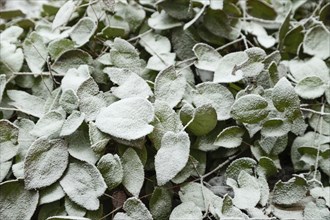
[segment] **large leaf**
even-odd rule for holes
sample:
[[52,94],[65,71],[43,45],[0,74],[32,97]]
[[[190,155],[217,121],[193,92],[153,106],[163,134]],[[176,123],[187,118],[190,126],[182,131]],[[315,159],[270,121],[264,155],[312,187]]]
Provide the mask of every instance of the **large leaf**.
[[322,59],[327,59],[330,55],[330,49],[329,51],[330,45],[330,32],[322,25],[318,25],[308,30],[305,36],[303,43],[304,51],[308,54],[313,55]]
[[56,14],[56,15],[53,22],[52,27],[53,30],[67,23],[72,15],[76,7],[76,6],[73,0],[69,0],[63,5],[62,6]]

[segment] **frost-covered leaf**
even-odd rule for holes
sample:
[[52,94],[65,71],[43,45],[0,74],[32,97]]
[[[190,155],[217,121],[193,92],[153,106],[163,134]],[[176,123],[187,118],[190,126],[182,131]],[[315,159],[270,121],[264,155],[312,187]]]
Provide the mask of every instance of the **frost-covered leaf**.
[[326,29],[326,27],[322,25],[318,25],[314,27],[310,29],[309,29],[305,35],[303,43],[304,52],[308,54],[313,55],[322,59],[326,59],[330,56],[330,52],[329,47],[330,49],[330,33],[328,29]]
[[201,83],[196,86],[197,91],[193,98],[193,102],[197,107],[203,105],[207,104],[211,104],[216,111],[218,120],[226,120],[230,118],[230,109],[232,105],[234,102],[234,98],[230,91],[225,87],[219,84],[208,82],[204,83]]
[[262,120],[268,116],[270,110],[266,107],[268,107],[268,102],[264,98],[259,95],[251,94],[240,97],[236,100],[231,109],[231,114],[233,118],[241,122],[248,123],[252,124],[257,123]]
[[64,91],[63,91],[59,100],[59,103],[62,108],[68,113],[71,113],[78,108],[79,104],[79,99],[76,93],[73,89],[68,89]]
[[45,64],[47,60],[48,52],[46,47],[43,41],[43,39],[38,33],[34,32],[33,32],[28,36],[30,37],[26,38],[23,44],[23,50],[25,58],[29,67],[31,71],[37,74],[42,72],[43,71],[43,67]]
[[0,33],[0,38],[4,41],[6,41],[10,43],[15,43],[21,35],[23,33],[24,29],[18,26],[11,26],[7,28]]
[[173,209],[169,218],[170,220],[185,219],[203,220],[203,216],[201,210],[201,209],[192,202],[191,201],[187,201],[182,203]]
[[215,71],[218,64],[221,59],[221,55],[212,47],[206,44],[202,43],[197,43],[193,48],[194,53],[198,60],[198,61],[195,62],[195,66],[200,69],[211,71]]
[[7,82],[6,81],[6,76],[5,74],[1,74],[0,77],[0,104],[3,98],[3,96]]
[[67,71],[61,82],[61,87],[63,92],[67,91],[65,90],[72,89],[76,93],[80,85],[90,77],[89,69],[87,65],[81,65],[77,68],[72,68]]
[[10,160],[11,161],[1,162],[0,163],[0,182],[2,182],[6,177],[10,170],[12,166],[12,161]]
[[31,191],[24,189],[24,185],[23,181],[17,180],[10,181],[4,182],[0,184],[0,192],[1,190],[0,199],[0,215],[1,219],[15,219],[30,220],[33,215],[38,205],[39,195],[38,191],[31,190]]
[[98,197],[100,197],[105,191],[107,187],[103,179],[101,174],[95,166],[86,162],[75,161],[75,162],[70,163],[66,172],[62,179],[61,178],[60,183],[64,191],[69,197],[72,201],[85,208],[88,210],[96,210],[99,208],[100,204]]
[[45,204],[60,200],[61,199],[65,196],[65,194],[58,181],[55,183],[47,187],[40,189],[39,193],[40,193],[39,205],[44,204]]
[[325,204],[325,201],[322,199],[316,199],[316,201],[314,202],[312,201],[308,203],[305,207],[304,212],[304,219],[308,220],[319,219],[324,219],[329,220],[330,218],[330,212],[328,208]]
[[158,151],[155,157],[155,167],[158,185],[163,185],[177,175],[184,167],[188,161],[190,148],[190,143],[189,136],[184,132],[176,133],[169,131],[164,134],[161,143],[161,147]]
[[8,104],[13,106],[23,112],[39,118],[43,116],[44,114],[44,110],[45,100],[42,99],[36,96],[31,95],[23,91],[15,90],[7,90],[7,94],[10,99],[13,100],[8,103]]
[[157,76],[155,82],[155,96],[156,100],[166,102],[169,106],[173,108],[174,107],[180,102],[183,97],[185,91],[186,83],[185,77],[182,74],[178,74],[173,66],[171,66],[166,69],[160,72]]
[[156,30],[165,30],[170,29],[181,26],[183,23],[180,22],[171,17],[163,10],[159,13],[160,12],[154,12],[148,20],[148,25],[152,28]]
[[20,71],[22,67],[24,60],[24,56],[23,52],[21,48],[17,48],[14,44],[10,43],[11,42],[1,40],[0,45],[0,70],[6,72]]
[[248,219],[248,216],[241,211],[241,210],[234,206],[233,201],[233,200],[229,195],[225,195],[225,196],[223,199],[223,204],[221,210],[220,217],[224,218],[222,219],[230,218],[228,219],[235,218],[244,219]]
[[277,168],[274,162],[271,158],[262,156],[259,160],[257,170],[258,175],[264,175],[265,177],[269,177],[275,175],[277,172]]
[[139,42],[145,49],[146,51],[152,55],[160,54],[165,53],[169,53],[171,50],[171,44],[169,40],[169,39],[164,36],[157,34],[153,32],[151,32],[142,36]]
[[24,181],[26,189],[35,189],[44,187],[49,186],[57,181],[62,175],[66,169],[68,162],[68,154],[67,145],[64,140],[58,139],[52,140],[50,141],[46,139],[40,138],[33,143],[29,149],[25,158],[24,163]]
[[63,124],[65,120],[64,116],[62,115],[60,111],[50,111],[41,118],[40,119],[36,124],[34,128],[30,133],[38,137],[58,137],[60,133]]
[[153,218],[149,211],[140,199],[133,197],[126,200],[123,206],[123,208],[126,212],[128,216],[132,219],[141,220],[152,220]]
[[264,122],[263,126],[261,130],[261,134],[264,136],[269,137],[282,136],[286,134],[290,131],[290,127],[288,123],[282,119],[278,118],[273,118]]
[[0,163],[6,162],[16,156],[19,147],[18,142],[19,128],[15,125],[9,121],[5,119],[1,119],[0,122],[0,148],[1,152]]
[[47,48],[49,54],[53,60],[55,60],[63,53],[68,50],[74,49],[74,42],[68,39],[57,39],[59,40],[55,40],[51,42],[50,42]]
[[140,76],[133,72],[128,69],[112,68],[108,67],[103,70],[109,77],[111,81],[120,86],[116,87],[112,87],[111,90],[113,94],[117,97],[121,99],[133,97],[149,98],[148,97],[153,95],[153,94],[150,88],[146,82]]
[[76,8],[75,2],[73,0],[69,0],[63,5],[61,7],[56,14],[55,18],[54,19],[52,24],[52,28],[53,30],[67,23],[72,15]]
[[87,17],[83,17],[85,18],[80,19],[73,27],[71,31],[70,36],[73,42],[75,42],[76,46],[75,44],[76,47],[80,47],[87,43],[89,40],[93,35],[96,30],[97,26],[95,21],[92,19]]
[[153,55],[153,56],[149,58],[146,68],[151,70],[160,71],[165,69],[170,66],[175,64],[176,53],[161,53],[159,54]]
[[254,169],[257,165],[257,162],[254,160],[250,158],[246,157],[242,157],[242,158],[237,159],[234,161],[227,167],[226,172],[226,176],[227,178],[231,178],[235,180],[237,180],[238,177],[241,171],[243,171],[243,170],[249,174],[253,174]]
[[214,143],[214,145],[220,146],[226,148],[235,148],[241,145],[242,141],[242,137],[244,134],[244,130],[241,128],[237,126],[232,126],[224,129],[217,137]]
[[83,122],[85,117],[84,113],[82,113],[78,111],[73,111],[64,122],[60,133],[60,136],[66,136],[70,135],[76,131]]
[[305,179],[301,177],[297,176],[293,177],[289,181],[285,182],[280,181],[275,184],[272,194],[272,202],[276,204],[284,205],[288,205],[299,202],[302,199],[306,196],[307,190],[307,183]]
[[140,138],[152,132],[153,128],[154,127],[148,124],[153,120],[154,116],[154,111],[153,107],[149,101],[143,98],[133,97],[134,98],[129,98],[118,101],[103,109],[99,113],[96,118],[96,126],[102,131],[109,134],[114,137],[121,138],[127,140],[135,140]]
[[327,88],[326,87],[326,82],[325,82],[320,78],[316,76],[309,76],[311,77],[306,77],[299,81],[296,86],[295,88],[295,92],[301,97],[305,99],[314,99],[319,97],[322,96]]
[[86,212],[86,210],[82,207],[73,202],[69,197],[65,197],[64,203],[65,209],[65,210],[68,214],[70,216],[76,216],[81,217],[85,216]]
[[243,209],[252,208],[256,206],[260,199],[260,190],[259,185],[256,178],[252,176],[243,170],[239,173],[237,180],[237,183],[235,180],[231,179],[227,179],[227,184],[233,188],[235,196],[234,196],[233,200],[233,204],[237,207],[241,209]]
[[169,218],[172,208],[172,196],[170,191],[165,188],[160,187],[156,187],[153,192],[149,202],[150,212],[152,215],[153,219],[165,220]]
[[124,174],[123,178],[122,183],[129,192],[133,195],[137,197],[139,195],[144,182],[144,172],[143,165],[139,157],[136,152],[136,151],[131,148],[128,148],[122,156],[121,158]]
[[107,154],[103,156],[102,156],[97,165],[97,167],[100,171],[107,185],[109,190],[111,190],[118,186],[122,181],[124,176],[123,169],[121,162],[121,161],[118,155]]
[[108,135],[100,131],[95,124],[96,123],[90,122],[89,125],[89,137],[92,150],[98,154],[102,154],[104,152],[105,148],[108,143],[110,139]]
[[329,208],[330,204],[330,186],[326,186],[328,187],[316,187],[310,190],[310,194],[316,199],[321,197],[325,199],[326,200],[326,204]]

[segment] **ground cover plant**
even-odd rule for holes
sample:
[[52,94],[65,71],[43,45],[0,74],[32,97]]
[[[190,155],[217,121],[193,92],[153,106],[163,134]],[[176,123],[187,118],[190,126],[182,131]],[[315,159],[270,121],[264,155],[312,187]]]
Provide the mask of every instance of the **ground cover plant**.
[[330,58],[330,2],[326,0],[144,0],[90,0],[46,1],[10,0],[1,2],[0,26],[0,219],[28,220],[63,219],[170,220],[233,219],[330,219]]

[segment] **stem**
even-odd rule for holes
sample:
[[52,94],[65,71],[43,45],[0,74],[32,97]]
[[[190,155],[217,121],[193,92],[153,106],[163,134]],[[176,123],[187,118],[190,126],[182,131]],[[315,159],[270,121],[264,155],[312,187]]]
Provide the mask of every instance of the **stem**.
[[235,154],[237,155],[234,155],[228,158],[227,160],[220,164],[215,168],[209,172],[203,175],[202,178],[204,179],[211,175],[217,171],[230,162],[240,154]]
[[[318,141],[317,152],[315,164],[315,168],[313,176],[313,179],[316,179],[316,175],[318,167],[319,161],[320,152],[321,142],[319,137]],[[319,123],[318,128],[319,126],[319,131],[322,131],[323,118],[324,110],[325,107],[324,102],[321,108],[321,113],[323,114],[320,114],[319,119]],[[315,132],[315,137],[316,135],[316,130]],[[320,134],[323,132],[319,132]],[[316,139],[317,138],[313,139],[316,140]]]
[[[19,76],[29,76],[27,75],[36,76],[51,76],[53,75],[49,72],[36,73],[30,72],[14,72],[11,74]],[[58,76],[62,77],[66,75],[64,74],[57,74],[52,76]]]
[[154,30],[150,29],[146,31],[141,34],[138,35],[134,37],[127,40],[128,42],[136,40],[151,32]]
[[14,108],[0,107],[0,111],[21,111],[18,109]]
[[320,115],[321,116],[323,116],[330,115],[330,113],[328,113],[324,112],[324,103],[322,106],[323,110],[321,110],[321,112],[316,111],[311,109],[303,108],[299,108],[303,111],[305,111]]

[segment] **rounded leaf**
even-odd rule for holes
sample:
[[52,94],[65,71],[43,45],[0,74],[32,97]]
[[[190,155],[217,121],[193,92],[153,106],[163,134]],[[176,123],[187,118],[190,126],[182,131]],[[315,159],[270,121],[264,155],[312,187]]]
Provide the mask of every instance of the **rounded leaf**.
[[109,153],[105,155],[98,161],[97,167],[100,171],[107,185],[109,190],[111,190],[118,186],[122,181],[123,179],[123,170],[122,165],[120,159],[118,155],[113,155]]
[[326,83],[320,78],[316,76],[309,76],[311,77],[306,77],[299,81],[296,86],[295,88],[295,92],[301,97],[305,99],[314,99],[319,97],[323,95],[325,91],[326,87]]
[[181,204],[174,208],[169,218],[171,220],[183,219],[187,219],[202,220],[203,218],[203,216],[200,208],[190,201],[182,203]]
[[214,143],[214,145],[220,146],[226,148],[235,148],[241,145],[242,141],[242,137],[244,134],[245,133],[243,129],[237,126],[233,126],[231,127],[225,128],[217,137]]

